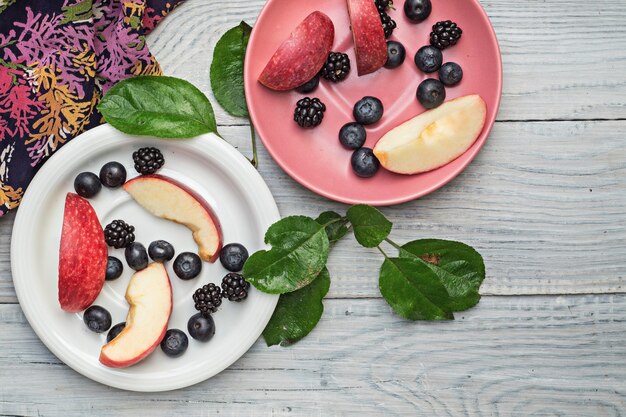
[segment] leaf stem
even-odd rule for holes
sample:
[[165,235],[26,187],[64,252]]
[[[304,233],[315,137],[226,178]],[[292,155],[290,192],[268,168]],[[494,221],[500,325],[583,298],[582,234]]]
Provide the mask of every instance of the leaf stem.
[[389,257],[388,256],[380,246],[381,245],[377,245],[376,247],[381,253],[385,258],[385,259],[389,259]]
[[396,243],[390,239],[389,238],[385,238],[385,241],[395,248],[399,250],[401,250],[401,247]]
[[250,124],[249,122],[251,136],[252,150],[253,154],[252,159],[250,159],[251,164],[256,168],[258,169],[257,147],[256,140],[255,128],[250,119],[249,120]]

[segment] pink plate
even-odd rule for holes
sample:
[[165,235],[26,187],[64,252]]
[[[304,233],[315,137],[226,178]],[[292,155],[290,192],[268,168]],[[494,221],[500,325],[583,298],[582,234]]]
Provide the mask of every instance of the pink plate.
[[[457,176],[476,155],[485,142],[495,120],[501,96],[502,82],[502,70],[500,53],[496,37],[488,18],[477,0],[433,0],[433,14],[424,22],[414,25],[404,15],[401,1],[397,0],[396,9],[388,12],[398,24],[390,39],[399,41],[406,47],[406,60],[400,67],[392,70],[383,68],[372,74],[358,78],[346,0],[269,0],[259,16],[249,40],[244,71],[246,97],[252,120],[265,146],[278,164],[293,178],[314,192],[340,202],[379,205],[390,205],[409,201],[432,192]],[[382,169],[373,178],[363,179],[356,176],[350,166],[351,151],[344,148],[338,141],[338,133],[342,125],[353,120],[352,109],[355,102],[367,95],[378,97],[384,103],[385,113],[380,122],[367,128],[367,147],[373,148],[380,137],[393,127],[421,113],[425,110],[417,101],[415,95],[417,87],[422,80],[435,74],[426,75],[416,68],[413,59],[416,51],[428,42],[431,26],[439,20],[454,20],[464,31],[458,44],[444,51],[444,62],[454,61],[460,64],[464,71],[464,78],[458,86],[447,88],[447,99],[478,93],[487,103],[487,120],[482,134],[469,150],[451,163],[430,172],[409,176],[394,174]],[[314,129],[301,129],[292,119],[296,101],[304,95],[294,92],[275,92],[262,85],[256,80],[274,52],[303,18],[317,9],[332,18],[336,32],[333,50],[348,53],[353,67],[347,79],[337,84],[322,80],[317,90],[307,95],[318,98],[328,106],[322,124]]]

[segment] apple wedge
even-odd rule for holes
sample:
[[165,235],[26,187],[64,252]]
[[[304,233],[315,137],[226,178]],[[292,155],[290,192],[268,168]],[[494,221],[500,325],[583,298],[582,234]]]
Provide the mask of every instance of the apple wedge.
[[258,79],[260,83],[271,89],[280,91],[291,90],[309,81],[319,72],[331,50],[334,40],[334,25],[328,16],[316,10],[309,15],[293,30],[288,39],[283,42],[270,59]]
[[99,360],[103,365],[113,368],[121,368],[133,365],[147,357],[159,345],[165,334],[172,310],[172,291],[170,281],[165,268],[162,263],[155,262],[132,276],[126,292],[126,299],[130,306],[126,321],[126,325],[119,335],[102,347]]
[[192,231],[194,240],[198,246],[198,254],[204,261],[213,262],[218,258],[221,249],[223,240],[220,224],[209,204],[201,197],[184,185],[171,178],[155,174],[139,176],[125,183],[123,189],[131,195],[135,201],[155,216],[176,222],[184,225]]
[[486,105],[483,99],[478,95],[468,95],[447,102],[435,109],[427,111],[390,130],[379,140],[374,149],[374,153],[383,167],[390,171],[401,174],[415,174],[432,170],[447,164],[461,155],[475,142],[483,129],[486,117]]
[[103,230],[92,206],[87,200],[74,193],[67,193],[65,202],[63,223],[60,244],[58,272],[58,298],[61,308],[68,312],[79,312],[90,306],[99,294],[103,286],[105,279],[107,260],[107,248],[104,238]]
[[357,72],[359,76],[365,75],[373,72],[381,68],[386,63],[387,57],[387,46],[381,21],[374,0],[347,0],[348,9],[351,25],[354,43],[357,67]]

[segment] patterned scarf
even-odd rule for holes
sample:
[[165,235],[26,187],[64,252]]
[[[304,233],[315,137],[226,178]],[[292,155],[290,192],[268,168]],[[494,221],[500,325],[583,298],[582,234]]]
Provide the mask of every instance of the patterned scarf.
[[155,24],[183,0],[54,0],[0,0],[0,216],[19,205],[25,189],[41,165],[64,144],[81,133],[104,122],[95,107],[104,93],[117,81],[134,75],[161,74],[161,69],[147,47],[145,37]]

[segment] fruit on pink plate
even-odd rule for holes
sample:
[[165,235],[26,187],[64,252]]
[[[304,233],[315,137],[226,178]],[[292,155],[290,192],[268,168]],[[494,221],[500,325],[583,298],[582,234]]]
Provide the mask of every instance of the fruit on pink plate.
[[188,187],[173,179],[162,175],[153,174],[140,176],[128,181],[123,185],[123,189],[131,195],[135,201],[155,216],[176,222],[184,225],[192,231],[194,240],[198,246],[198,254],[204,261],[213,262],[218,258],[221,249],[223,240],[219,221],[208,203]]
[[334,25],[328,16],[316,10],[306,17],[292,32],[288,39],[283,42],[270,59],[258,79],[260,83],[271,89],[281,91],[290,90],[300,86],[310,80],[319,72],[332,48],[334,37]]
[[435,109],[427,111],[390,130],[379,140],[374,149],[374,153],[383,167],[392,172],[403,174],[415,174],[432,170],[447,164],[461,155],[475,142],[483,129],[486,117],[486,105],[483,99],[478,95],[468,95],[447,102]]
[[155,350],[163,338],[167,328],[172,309],[172,291],[170,281],[163,263],[154,262],[146,268],[136,273],[131,277],[126,293],[126,299],[130,306],[124,329],[112,340],[102,347],[99,360],[104,365],[113,368],[121,368],[133,365],[144,359]]
[[387,59],[387,46],[381,21],[374,0],[347,0],[348,7],[354,43],[357,66],[357,71],[359,76],[371,73],[383,67]]
[[91,204],[85,199],[74,193],[68,193],[66,196],[59,254],[58,283],[58,297],[61,308],[69,312],[79,312],[90,306],[99,294],[104,284],[108,255],[103,231],[97,216]]

